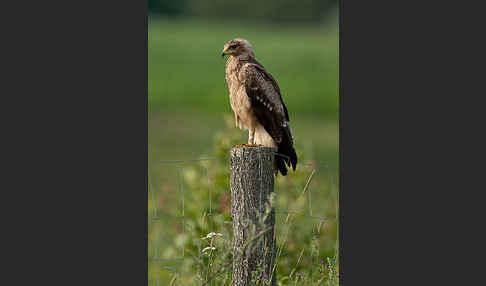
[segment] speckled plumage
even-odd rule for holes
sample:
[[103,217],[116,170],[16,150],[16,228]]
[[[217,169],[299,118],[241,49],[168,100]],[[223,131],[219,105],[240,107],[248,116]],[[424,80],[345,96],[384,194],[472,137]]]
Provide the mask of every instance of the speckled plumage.
[[286,164],[293,167],[294,171],[297,163],[297,156],[293,146],[293,137],[290,129],[288,111],[282,99],[279,88],[275,80],[255,58],[255,53],[250,43],[246,40],[238,38],[228,42],[224,47],[223,51],[223,55],[231,55],[226,63],[226,80],[228,85],[230,101],[231,106],[234,112],[236,127],[249,130],[249,144],[254,144],[278,148],[278,153],[284,156],[277,155],[276,160],[276,168],[285,176],[287,172]]

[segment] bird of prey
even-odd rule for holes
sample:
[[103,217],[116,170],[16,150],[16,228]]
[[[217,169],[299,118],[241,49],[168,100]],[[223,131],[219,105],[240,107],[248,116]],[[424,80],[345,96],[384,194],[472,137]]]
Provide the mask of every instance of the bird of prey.
[[229,90],[230,103],[235,116],[236,127],[249,131],[248,144],[276,147],[278,153],[275,157],[275,176],[279,171],[284,177],[287,173],[287,165],[295,170],[297,162],[297,156],[293,144],[293,136],[290,128],[288,112],[282,98],[278,84],[271,74],[255,59],[255,54],[252,45],[246,40],[239,37],[226,43],[221,56],[229,55],[226,65],[226,79]]

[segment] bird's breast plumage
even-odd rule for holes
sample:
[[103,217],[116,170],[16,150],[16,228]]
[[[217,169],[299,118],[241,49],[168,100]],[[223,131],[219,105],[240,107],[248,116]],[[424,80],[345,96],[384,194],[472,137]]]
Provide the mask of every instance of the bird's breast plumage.
[[230,57],[226,64],[226,80],[228,85],[230,101],[231,107],[235,114],[235,119],[240,128],[248,129],[254,126],[258,122],[252,110],[251,102],[249,97],[247,96],[244,84],[240,78],[241,62],[235,57]]

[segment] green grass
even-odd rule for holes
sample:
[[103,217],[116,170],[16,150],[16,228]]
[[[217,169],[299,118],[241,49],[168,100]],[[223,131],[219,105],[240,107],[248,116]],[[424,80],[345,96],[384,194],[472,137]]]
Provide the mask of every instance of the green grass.
[[[199,120],[198,113],[191,117],[165,113],[152,113],[150,120],[150,147],[151,153],[149,173],[149,259],[170,259],[165,262],[149,262],[149,285],[168,285],[173,278],[177,277],[176,285],[201,285],[200,277],[205,277],[205,271],[217,271],[224,260],[224,253],[231,247],[219,245],[215,258],[218,262],[214,269],[210,270],[208,257],[201,253],[201,238],[211,231],[225,234],[222,241],[230,245],[231,231],[231,209],[229,193],[229,169],[227,156],[232,145],[246,139],[246,133],[234,128],[231,115],[227,116],[226,124],[220,130],[206,124],[214,119]],[[289,220],[287,213],[277,213],[276,218],[277,243],[284,253],[278,260],[277,279],[291,279],[281,285],[292,285],[297,273],[303,273],[308,280],[295,285],[311,285],[310,281],[319,279],[319,260],[334,256],[337,237],[337,221],[322,221],[303,217],[308,215],[331,219],[336,218],[338,177],[337,169],[318,168],[310,185],[306,184],[314,168],[300,164],[295,172],[291,171],[287,177],[277,176],[275,191],[276,195],[275,206],[277,210],[290,210],[293,214]],[[306,140],[308,148],[296,147],[302,162],[308,162],[317,156],[337,155],[337,125],[335,121],[317,121],[311,118],[303,118],[302,123],[305,128],[296,128],[314,140]],[[160,164],[157,159],[193,159],[188,154],[187,145],[204,151],[198,155],[225,158],[216,161],[175,164]],[[213,285],[227,285],[231,275],[229,268],[222,277],[218,278]],[[165,137],[157,130],[165,130],[175,137]],[[199,141],[189,139],[210,137],[212,142]],[[177,129],[161,127],[171,125],[175,122],[180,124]],[[175,261],[171,259],[182,256],[183,248],[185,261]],[[180,217],[183,213],[185,218],[185,227],[183,231]],[[182,206],[182,190],[184,190],[184,213]],[[211,208],[213,216],[206,215]],[[180,143],[174,142],[174,138],[178,139]],[[305,255],[299,260],[300,253]],[[198,265],[196,261],[201,261],[202,265]],[[194,154],[199,152],[192,150]]]
[[[149,161],[164,160],[182,160],[198,158],[203,155],[212,156],[216,155],[211,150],[215,134],[225,130],[225,116],[229,121],[234,121],[232,113],[222,113],[208,114],[195,110],[188,112],[149,112]],[[306,155],[306,159],[329,163],[334,165],[338,164],[338,122],[334,120],[323,120],[313,116],[297,115],[291,119],[292,129],[295,139],[295,147],[297,151]],[[240,143],[247,143],[247,131],[234,128],[240,136]]]
[[289,112],[297,148],[306,151],[307,155],[315,160],[337,162],[338,72],[338,36],[336,26],[312,27],[303,26],[284,27],[249,24],[182,21],[166,21],[157,18],[149,20],[149,113],[150,159],[178,159],[193,158],[208,151],[213,139],[212,134],[224,128],[223,114],[231,113],[227,88],[225,80],[225,60],[220,56],[223,45],[229,40],[236,37],[244,37],[251,41],[255,49],[257,58],[274,76],[278,82]]
[[199,22],[170,22],[154,19],[149,22],[149,45],[148,50],[149,68],[149,107],[151,111],[172,110],[184,110],[189,107],[208,112],[217,112],[229,110],[228,93],[225,80],[225,60],[221,56],[222,47],[227,41],[237,37],[247,38],[254,47],[257,58],[276,79],[280,87],[285,103],[292,114],[310,114],[328,118],[338,118],[338,33],[336,27],[285,27],[246,25],[236,23],[222,24]]
[[[302,162],[315,162],[338,166],[338,42],[336,27],[281,27],[231,23],[217,23],[150,19],[149,24],[149,177],[149,257],[170,258],[181,256],[181,250],[185,249],[187,258],[191,249],[197,253],[195,246],[210,229],[205,214],[209,208],[209,190],[212,190],[212,211],[222,216],[214,216],[214,231],[225,233],[226,239],[230,237],[231,229],[223,222],[231,219],[228,193],[229,189],[229,168],[227,160],[212,162],[206,171],[201,164],[161,165],[159,160],[181,160],[205,157],[217,157],[228,156],[233,143],[246,143],[247,131],[235,129],[224,74],[225,61],[220,54],[225,42],[236,37],[246,37],[254,46],[257,58],[276,78],[289,111],[296,149]],[[277,241],[279,245],[288,237],[284,255],[279,262],[278,277],[288,276],[293,268],[309,277],[309,266],[317,263],[318,257],[311,259],[312,252],[320,257],[332,256],[337,238],[337,222],[332,222],[321,226],[318,221],[297,218],[290,229],[284,213],[276,216]],[[317,172],[311,187],[312,201],[307,195],[300,196],[311,170],[301,164],[295,173],[291,171],[288,177],[277,177],[277,208],[308,214],[311,208],[314,216],[331,217],[336,214],[337,200],[333,191],[337,186],[338,174],[336,169]],[[194,260],[189,259],[181,264],[174,262],[149,262],[149,285],[169,285],[175,274],[180,273],[173,285],[200,285],[195,276]],[[180,220],[170,217],[182,215],[180,186],[184,187],[186,227],[183,234]],[[322,230],[318,240],[314,242],[312,233],[317,229]],[[297,266],[298,256],[304,248],[303,257]],[[159,220],[153,220],[154,209],[159,216]],[[330,179],[331,174],[335,179],[333,188]],[[179,182],[178,174],[183,174],[183,179]],[[220,281],[216,285],[227,285]],[[212,179],[208,184],[207,175]],[[196,232],[189,231],[192,226]]]

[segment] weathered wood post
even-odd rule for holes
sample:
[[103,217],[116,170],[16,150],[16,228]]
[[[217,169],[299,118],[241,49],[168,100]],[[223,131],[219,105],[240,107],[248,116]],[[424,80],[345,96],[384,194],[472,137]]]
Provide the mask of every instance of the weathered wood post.
[[[251,286],[252,272],[257,270],[258,263],[262,262],[264,273],[260,273],[261,278],[272,279],[268,285],[276,286],[276,271],[273,272],[275,262],[276,246],[274,230],[275,220],[275,215],[273,207],[270,212],[266,212],[266,205],[274,188],[274,154],[276,148],[258,146],[258,147],[236,146],[231,149],[230,164],[230,178],[233,226],[233,286]],[[266,214],[266,219],[262,220]]]

